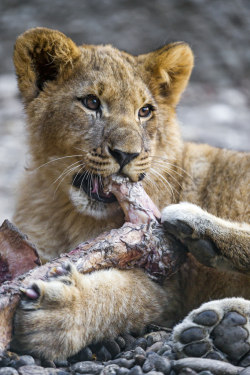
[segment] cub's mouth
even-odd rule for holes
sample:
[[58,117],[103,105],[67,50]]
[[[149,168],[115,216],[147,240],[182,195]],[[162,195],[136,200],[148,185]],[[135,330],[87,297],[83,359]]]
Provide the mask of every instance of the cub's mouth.
[[82,174],[78,173],[73,176],[72,183],[73,186],[79,189],[82,189],[91,199],[96,200],[103,203],[112,203],[116,201],[117,201],[115,195],[110,192],[104,192],[103,187],[103,180],[101,176],[93,175],[91,175],[91,176],[86,173]]

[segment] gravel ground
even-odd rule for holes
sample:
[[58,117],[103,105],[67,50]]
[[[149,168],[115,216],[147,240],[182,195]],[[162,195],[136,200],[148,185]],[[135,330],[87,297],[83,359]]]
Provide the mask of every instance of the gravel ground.
[[97,345],[93,345],[84,349],[76,356],[64,361],[51,362],[53,361],[42,362],[29,355],[20,356],[10,352],[0,359],[0,374],[9,375],[77,375],[81,374],[108,375],[184,375],[249,375],[250,371],[250,367],[234,366],[226,362],[200,358],[177,359],[172,349],[171,338],[171,333],[167,330],[155,330],[155,325],[151,331],[143,337],[138,338],[128,335],[106,343]]

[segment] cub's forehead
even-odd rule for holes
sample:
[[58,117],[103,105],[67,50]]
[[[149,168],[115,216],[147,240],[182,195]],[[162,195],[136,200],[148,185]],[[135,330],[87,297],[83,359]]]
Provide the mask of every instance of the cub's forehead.
[[132,95],[139,94],[145,101],[151,94],[147,84],[146,84],[142,69],[138,63],[137,58],[125,52],[119,50],[109,45],[105,46],[82,46],[81,49],[82,52],[80,70],[80,74],[83,79],[84,84],[94,86],[100,96],[101,95],[113,92],[114,94],[120,92],[124,94]]

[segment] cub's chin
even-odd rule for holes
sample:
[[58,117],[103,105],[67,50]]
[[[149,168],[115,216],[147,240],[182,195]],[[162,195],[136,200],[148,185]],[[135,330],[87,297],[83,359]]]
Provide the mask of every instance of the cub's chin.
[[115,215],[119,216],[122,215],[122,211],[115,197],[112,193],[105,193],[103,190],[102,180],[97,176],[93,175],[87,178],[85,174],[78,174],[73,177],[72,182],[69,191],[69,196],[72,203],[78,212],[82,214],[93,217],[97,219],[110,219]]

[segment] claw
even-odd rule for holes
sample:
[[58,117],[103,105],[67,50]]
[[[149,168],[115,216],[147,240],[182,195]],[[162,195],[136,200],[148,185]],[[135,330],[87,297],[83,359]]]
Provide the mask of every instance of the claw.
[[24,295],[30,299],[34,300],[39,298],[38,297],[40,296],[40,291],[38,287],[34,284],[32,286],[27,288],[27,289],[21,287],[20,290]]

